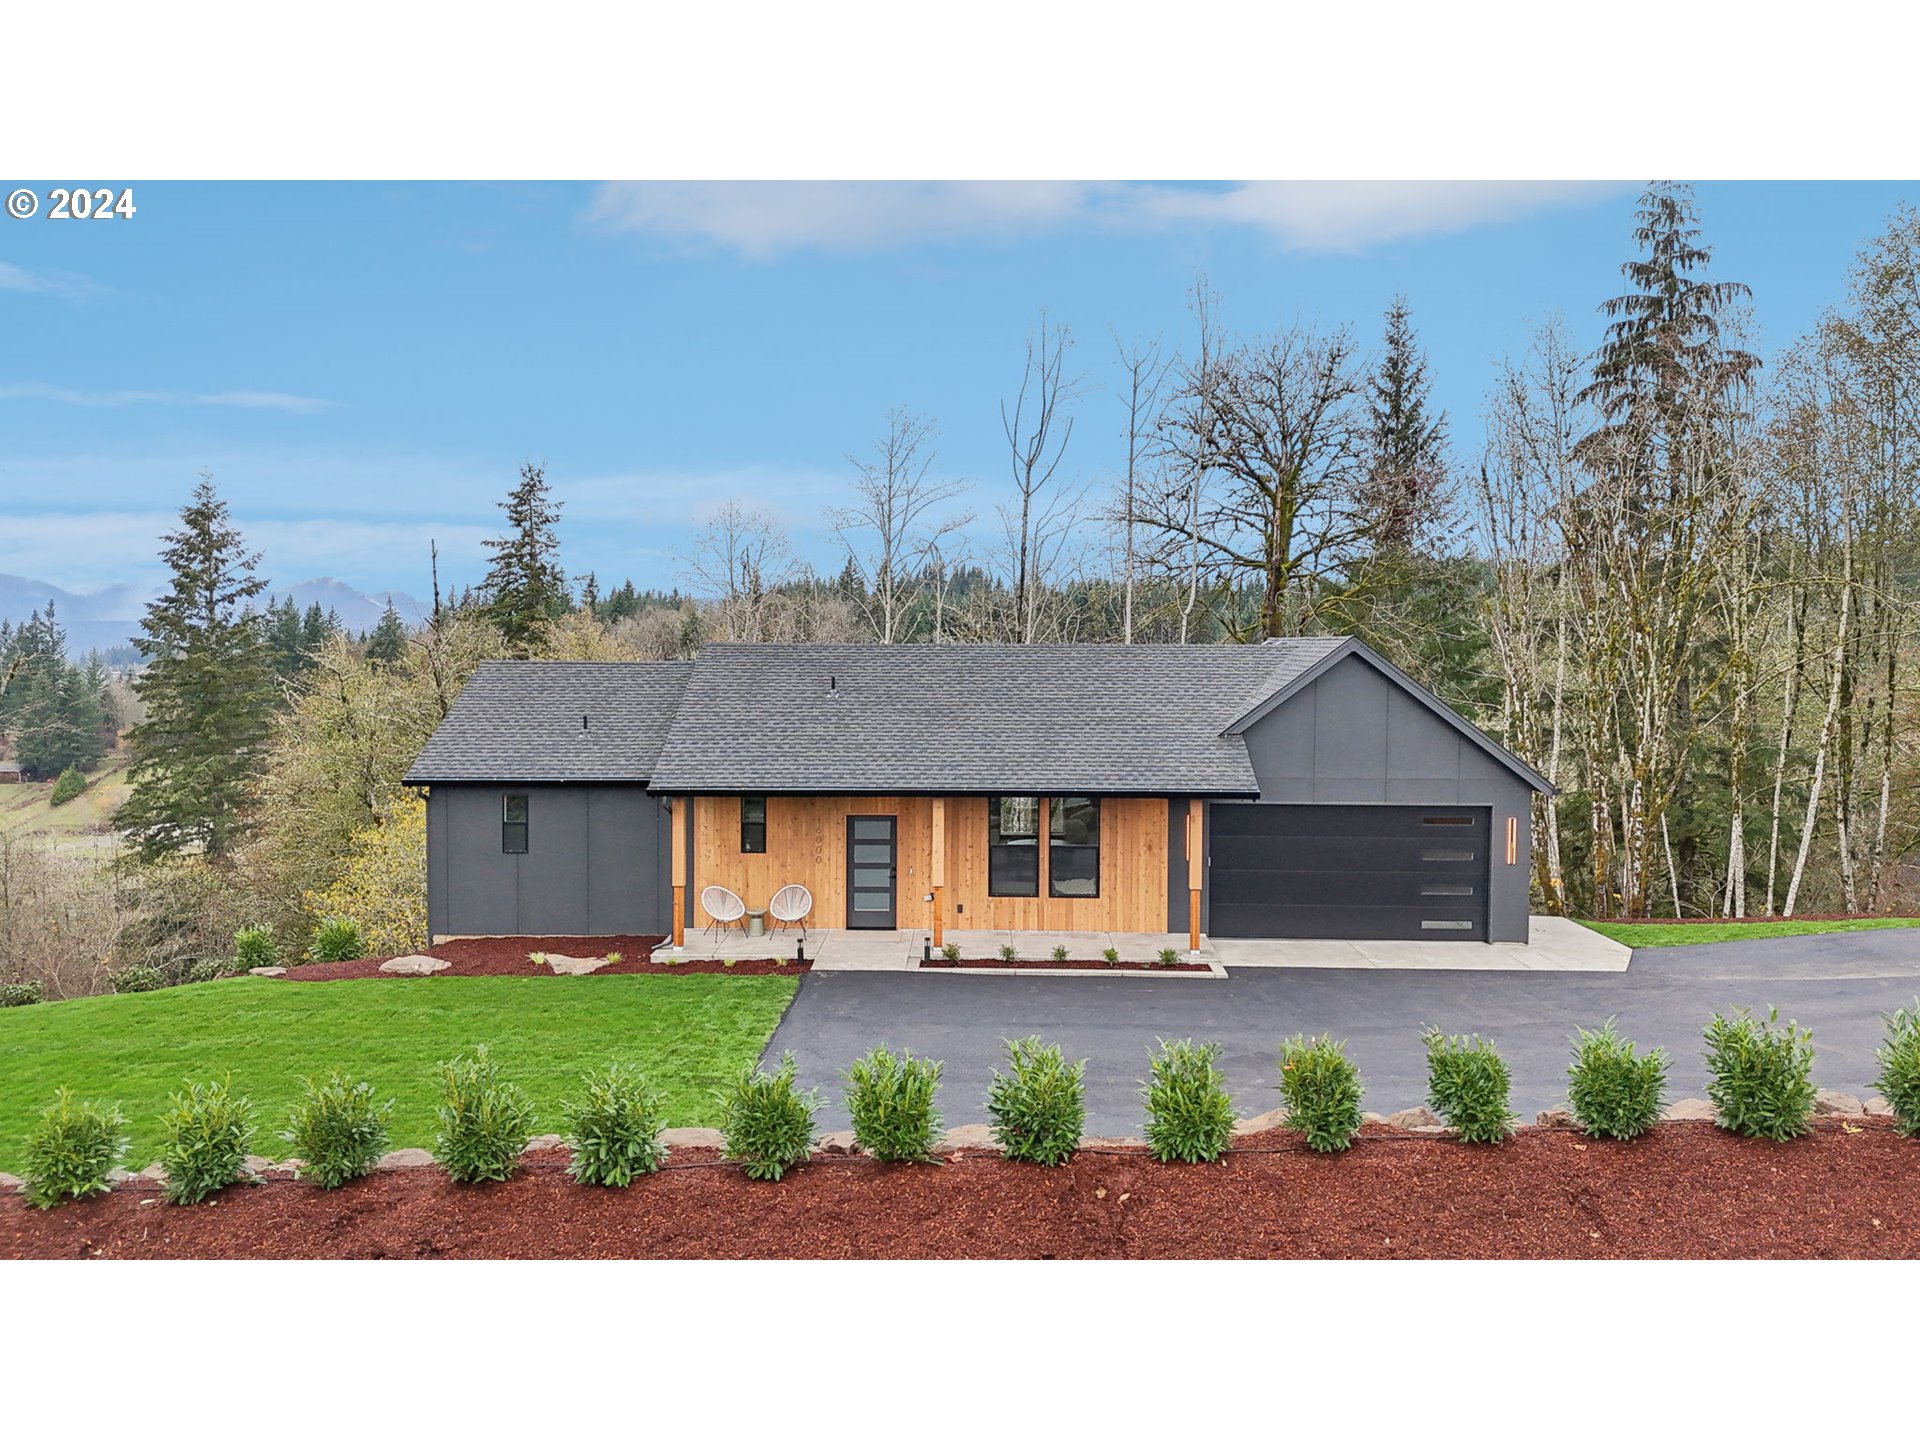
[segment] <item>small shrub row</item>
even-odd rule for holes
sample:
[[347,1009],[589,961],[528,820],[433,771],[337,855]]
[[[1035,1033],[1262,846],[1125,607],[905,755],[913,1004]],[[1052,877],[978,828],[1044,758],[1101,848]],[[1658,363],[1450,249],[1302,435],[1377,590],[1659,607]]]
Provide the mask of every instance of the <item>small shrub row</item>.
[[43,997],[41,985],[34,982],[18,982],[0,985],[0,1008],[20,1007],[39,1003]]

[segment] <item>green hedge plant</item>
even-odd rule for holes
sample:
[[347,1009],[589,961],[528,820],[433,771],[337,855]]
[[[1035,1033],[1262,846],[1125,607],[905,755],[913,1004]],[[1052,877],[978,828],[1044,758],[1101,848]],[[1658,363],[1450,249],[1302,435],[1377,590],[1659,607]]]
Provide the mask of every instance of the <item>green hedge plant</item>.
[[334,916],[323,919],[314,931],[307,949],[307,960],[316,963],[325,963],[358,960],[366,956],[365,942],[360,926],[351,918]]
[[563,1105],[563,1133],[570,1150],[569,1175],[579,1184],[625,1187],[637,1178],[658,1171],[667,1154],[660,1139],[665,1123],[661,1100],[634,1069],[616,1062],[583,1078],[581,1097]]
[[272,927],[265,925],[252,925],[238,930],[233,937],[235,968],[242,970],[275,966],[278,962],[277,942]]
[[1037,1035],[1007,1040],[1009,1072],[993,1071],[986,1104],[992,1134],[1008,1158],[1051,1166],[1072,1158],[1083,1132],[1085,1115],[1084,1088],[1085,1059],[1068,1066],[1058,1045],[1044,1043]]
[[324,1083],[316,1085],[310,1077],[305,1082],[305,1096],[293,1107],[283,1137],[303,1161],[300,1176],[330,1190],[371,1173],[389,1145],[386,1118],[394,1102],[376,1102],[371,1084],[356,1082],[336,1071]]
[[1344,1041],[1334,1041],[1329,1034],[1314,1038],[1299,1035],[1282,1042],[1279,1058],[1280,1089],[1287,1114],[1286,1128],[1300,1134],[1310,1149],[1324,1154],[1349,1149],[1362,1123],[1361,1099],[1364,1092],[1357,1066],[1347,1054]]
[[51,1106],[44,1111],[27,1141],[24,1168],[26,1203],[45,1210],[63,1201],[110,1190],[110,1172],[120,1163],[128,1147],[126,1119],[117,1108],[102,1107],[90,1102],[76,1102],[70,1089],[64,1087],[57,1091]]
[[84,772],[76,767],[69,767],[60,774],[55,783],[49,798],[50,807],[59,807],[76,798],[87,789],[87,780]]
[[814,1114],[820,1104],[816,1092],[798,1090],[795,1056],[784,1052],[775,1070],[769,1074],[756,1064],[748,1064],[731,1088],[722,1093],[724,1156],[740,1164],[748,1179],[776,1181],[808,1158],[814,1144]]
[[1885,1016],[1886,1041],[1876,1052],[1880,1075],[1874,1088],[1886,1099],[1894,1114],[1899,1133],[1910,1137],[1920,1133],[1920,998],[1911,1009],[1897,1009]]
[[0,1008],[12,1008],[40,1003],[43,997],[42,987],[36,982],[17,982],[0,985]]
[[232,1093],[223,1081],[202,1086],[190,1083],[185,1092],[173,1095],[161,1122],[166,1136],[159,1158],[166,1173],[166,1196],[174,1204],[197,1204],[242,1179],[254,1128],[254,1112],[250,1100]]
[[1762,1021],[1744,1007],[1737,1007],[1730,1016],[1714,1014],[1703,1032],[1709,1076],[1708,1097],[1715,1107],[1717,1124],[1742,1135],[1784,1142],[1809,1131],[1817,1091],[1810,1077],[1814,1055],[1810,1031],[1779,1021],[1776,1008]]
[[119,994],[147,992],[165,988],[168,982],[165,972],[160,967],[136,964],[123,967],[112,974],[111,981],[114,991]]
[[943,1067],[940,1062],[903,1051],[898,1055],[881,1045],[855,1060],[843,1075],[845,1099],[851,1117],[855,1141],[861,1149],[885,1162],[929,1161],[943,1128],[934,1104]]
[[1569,1070],[1569,1106],[1583,1131],[1598,1138],[1631,1139],[1644,1134],[1659,1119],[1664,1103],[1668,1064],[1666,1053],[1659,1048],[1637,1055],[1635,1043],[1618,1035],[1613,1017],[1598,1030],[1577,1029],[1573,1038],[1573,1060]]
[[482,1044],[471,1053],[441,1064],[443,1100],[438,1112],[439,1128],[432,1152],[435,1159],[451,1178],[460,1183],[509,1180],[517,1171],[523,1149],[533,1133],[534,1110],[522,1089],[500,1079],[498,1066]]
[[1510,1108],[1510,1074],[1507,1066],[1492,1044],[1478,1036],[1446,1036],[1431,1028],[1422,1035],[1428,1052],[1429,1104],[1465,1142],[1498,1144],[1513,1133],[1518,1117]]
[[1220,1158],[1230,1146],[1235,1118],[1232,1102],[1219,1068],[1220,1048],[1217,1044],[1162,1040],[1150,1057],[1150,1076],[1143,1086],[1146,1145],[1156,1160],[1164,1162],[1209,1163]]
[[231,977],[241,972],[236,967],[236,961],[229,959],[206,959],[192,962],[188,967],[185,978],[190,983],[202,983]]

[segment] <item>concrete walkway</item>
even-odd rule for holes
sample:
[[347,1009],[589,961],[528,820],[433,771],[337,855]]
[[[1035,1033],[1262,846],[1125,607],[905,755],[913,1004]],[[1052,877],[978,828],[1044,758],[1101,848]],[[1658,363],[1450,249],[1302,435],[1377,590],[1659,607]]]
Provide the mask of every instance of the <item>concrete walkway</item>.
[[[1526,945],[1433,941],[1261,940],[1203,937],[1198,958],[1231,968],[1350,969],[1448,971],[1624,971],[1632,955],[1629,948],[1566,919],[1535,916]],[[1157,933],[949,930],[945,936],[968,958],[997,957],[1010,944],[1020,959],[1044,963],[1062,945],[1071,960],[1098,960],[1109,947],[1127,962],[1152,962],[1167,948],[1189,959],[1186,934]],[[819,928],[808,932],[804,948],[816,971],[907,971],[915,969],[929,936],[925,930],[872,931]],[[682,954],[690,958],[795,958],[800,935],[795,929],[753,939],[735,929],[711,935],[689,932]],[[670,946],[662,946],[654,954],[674,954]]]

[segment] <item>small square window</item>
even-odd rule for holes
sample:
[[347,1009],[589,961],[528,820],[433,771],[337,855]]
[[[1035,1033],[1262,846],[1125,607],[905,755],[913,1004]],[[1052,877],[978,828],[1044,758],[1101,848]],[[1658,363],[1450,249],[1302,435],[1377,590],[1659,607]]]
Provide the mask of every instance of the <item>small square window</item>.
[[765,796],[741,796],[741,831],[740,847],[742,853],[765,854],[767,847],[766,800]]
[[528,796],[523,794],[508,794],[503,799],[502,844],[504,854],[527,854],[529,847],[529,805]]

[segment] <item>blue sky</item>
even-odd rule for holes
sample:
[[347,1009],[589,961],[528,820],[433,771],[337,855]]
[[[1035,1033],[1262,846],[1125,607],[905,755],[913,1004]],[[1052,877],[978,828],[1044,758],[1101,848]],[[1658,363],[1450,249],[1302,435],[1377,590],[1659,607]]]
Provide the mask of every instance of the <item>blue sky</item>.
[[[563,560],[570,572],[674,584],[689,533],[720,500],[745,497],[771,505],[815,564],[838,568],[821,516],[896,404],[937,419],[940,471],[973,479],[982,516],[1006,490],[997,404],[1018,382],[1023,343],[1043,310],[1071,327],[1082,388],[1067,471],[1100,486],[1122,450],[1113,338],[1187,343],[1189,286],[1204,270],[1233,329],[1254,334],[1290,323],[1351,324],[1371,345],[1390,297],[1406,293],[1461,454],[1478,450],[1481,400],[1501,355],[1523,347],[1532,322],[1558,312],[1588,342],[1626,254],[1635,185],[1419,184],[1354,186],[331,184],[136,184],[133,220],[0,223],[0,569],[78,590],[155,581],[154,544],[202,470],[211,470],[277,584],[329,574],[365,589],[427,590],[427,540],[439,540],[444,584],[477,580],[499,500],[524,459],[542,460],[565,506]],[[1720,275],[1749,282],[1765,345],[1784,344],[1842,296],[1850,256],[1920,184],[1747,182],[1701,185],[1700,204]]]

